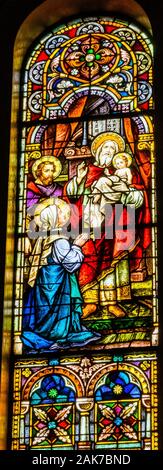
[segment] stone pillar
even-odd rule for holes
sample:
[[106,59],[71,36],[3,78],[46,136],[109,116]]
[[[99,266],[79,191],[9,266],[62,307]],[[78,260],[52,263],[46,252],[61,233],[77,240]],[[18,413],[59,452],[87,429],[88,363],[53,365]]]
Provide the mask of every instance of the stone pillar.
[[[29,411],[29,405],[30,405],[28,401],[23,401],[21,404],[20,422],[20,450],[26,450],[26,446],[25,429],[25,417],[26,415]],[[30,430],[29,433],[30,435]],[[29,446],[29,443],[28,444]]]
[[150,403],[150,399],[149,395],[145,396],[144,394],[142,397],[142,402],[145,408],[146,416],[146,420],[145,418],[146,424],[146,432],[144,440],[144,449],[142,450],[151,450],[151,428],[152,424],[151,423],[151,412]]
[[80,438],[78,444],[78,448],[81,449],[87,449],[87,450],[91,448],[90,435],[90,412],[93,408],[94,402],[93,398],[88,398],[82,397],[84,398],[78,398],[76,401],[76,407],[80,414],[80,419],[79,426]]

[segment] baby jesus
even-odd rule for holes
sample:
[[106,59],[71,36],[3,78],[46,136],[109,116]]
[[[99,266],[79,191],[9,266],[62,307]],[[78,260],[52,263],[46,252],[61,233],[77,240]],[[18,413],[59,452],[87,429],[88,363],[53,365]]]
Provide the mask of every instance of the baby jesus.
[[93,204],[100,203],[101,209],[106,202],[111,204],[119,202],[123,193],[129,193],[129,187],[132,182],[132,174],[130,168],[129,168],[132,162],[132,157],[127,153],[123,152],[115,155],[112,161],[113,166],[116,170],[113,175],[110,173],[108,168],[104,169],[104,174],[107,176],[103,176],[96,181],[92,186],[92,191],[91,195]]
[[105,207],[106,203],[113,204],[121,202],[122,195],[126,197],[129,193],[129,188],[132,182],[132,174],[130,168],[129,168],[132,162],[132,157],[127,153],[123,152],[115,155],[112,161],[113,167],[117,169],[114,174],[110,174],[109,169],[105,167],[104,172],[105,176],[100,177],[99,179],[92,184],[91,188],[92,190],[89,196],[90,200],[86,206],[84,211],[85,221],[86,223],[90,222],[92,227],[100,226],[104,218],[105,212]]

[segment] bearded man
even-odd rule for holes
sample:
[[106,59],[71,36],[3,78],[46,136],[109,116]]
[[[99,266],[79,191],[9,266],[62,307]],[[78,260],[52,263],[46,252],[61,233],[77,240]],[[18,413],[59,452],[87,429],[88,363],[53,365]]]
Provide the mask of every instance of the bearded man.
[[[84,260],[80,268],[78,278],[85,305],[83,312],[83,317],[87,317],[96,311],[98,306],[107,308],[108,313],[117,317],[125,317],[125,311],[122,306],[121,302],[131,300],[130,266],[129,261],[130,250],[123,249],[123,243],[119,249],[119,238],[123,237],[119,230],[117,234],[115,233],[113,239],[107,239],[105,236],[105,227],[101,226],[101,239],[89,239],[85,244],[83,248]],[[71,200],[76,203],[80,216],[82,219],[83,207],[87,206],[88,201],[93,189],[94,184],[104,175],[106,170],[110,173],[113,157],[119,152],[125,152],[125,142],[122,136],[114,132],[104,132],[95,137],[92,143],[91,148],[92,154],[95,158],[94,164],[90,163],[88,167],[84,161],[77,168],[77,174],[65,186],[64,191],[67,196],[67,202]],[[133,202],[138,209],[136,216],[136,222],[138,227],[142,219],[142,209],[146,210],[145,204],[142,195],[142,190],[144,193],[144,186],[139,184],[139,173],[137,172],[134,193],[135,198]],[[139,245],[145,243],[142,236],[139,244],[139,235],[137,232],[134,247]],[[126,208],[124,204],[123,209],[123,216],[126,221]],[[134,260],[134,248],[131,254]],[[73,216],[71,223],[73,224],[75,220]],[[111,222],[114,223],[114,214]],[[113,215],[115,209],[113,204]],[[133,262],[133,271],[135,266]]]
[[43,198],[56,197],[62,197],[62,186],[55,182],[55,179],[58,177],[62,170],[62,166],[60,160],[53,156],[43,156],[35,161],[32,166],[32,173],[35,181],[30,181],[27,186],[27,209],[35,204],[38,204]]

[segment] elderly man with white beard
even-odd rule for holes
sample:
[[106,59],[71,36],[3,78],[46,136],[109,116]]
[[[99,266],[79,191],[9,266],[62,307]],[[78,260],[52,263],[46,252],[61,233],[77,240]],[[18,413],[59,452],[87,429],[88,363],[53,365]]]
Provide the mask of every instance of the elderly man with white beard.
[[[106,239],[104,226],[101,222],[101,237],[97,239],[90,237],[83,248],[84,260],[79,271],[78,280],[79,278],[79,284],[84,300],[83,317],[85,318],[96,312],[98,306],[107,308],[109,316],[124,317],[126,313],[122,307],[121,301],[131,299],[130,275],[129,266],[128,251],[122,247],[120,251],[118,245],[116,235],[111,239]],[[118,134],[114,132],[105,132],[98,135],[93,141],[91,147],[92,154],[95,158],[95,162],[88,165],[83,161],[77,168],[77,174],[67,184],[65,191],[70,202],[76,202],[81,218],[91,196],[93,191],[93,187],[95,182],[97,183],[99,179],[105,175],[105,170],[109,171],[112,164],[112,160],[116,153],[125,152],[125,143],[123,138]],[[116,204],[111,205],[114,212]],[[113,225],[115,215],[113,215],[112,223]],[[74,221],[72,218],[71,222],[73,225]],[[127,208],[123,208],[123,213],[126,209]],[[141,197],[141,206],[143,201]]]

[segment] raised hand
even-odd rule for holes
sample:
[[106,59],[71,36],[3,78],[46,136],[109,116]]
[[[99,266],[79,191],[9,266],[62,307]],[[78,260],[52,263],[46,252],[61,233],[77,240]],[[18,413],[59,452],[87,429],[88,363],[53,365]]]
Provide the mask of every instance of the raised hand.
[[109,170],[110,169],[106,167],[104,170],[104,174],[107,176],[110,176],[111,175]]
[[73,245],[74,244],[78,246],[81,247],[88,241],[88,240],[90,236],[88,235],[90,234],[85,233],[81,233],[83,234],[78,235],[74,241]]
[[25,237],[25,256],[29,256],[31,254],[32,250],[31,242],[30,241],[28,237]]
[[88,167],[87,167],[85,162],[84,161],[78,165],[77,170],[77,184],[80,184],[87,174],[88,170]]

